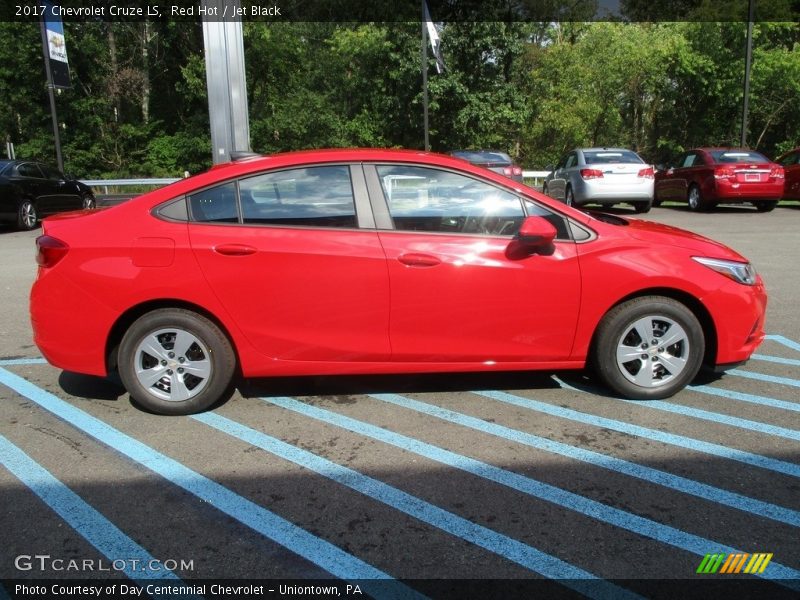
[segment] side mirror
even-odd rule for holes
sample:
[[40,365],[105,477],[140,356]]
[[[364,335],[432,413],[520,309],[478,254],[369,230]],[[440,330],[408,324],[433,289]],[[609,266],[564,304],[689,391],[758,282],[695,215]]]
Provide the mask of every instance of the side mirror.
[[658,171],[665,171],[667,170],[667,166],[665,164],[661,163],[655,165],[655,170]]
[[553,242],[556,236],[557,232],[554,226],[544,218],[539,216],[529,216],[523,222],[514,239],[520,245],[529,250],[535,250],[549,247]]
[[555,165],[551,164],[545,166],[545,170],[551,172],[553,172],[555,169]]

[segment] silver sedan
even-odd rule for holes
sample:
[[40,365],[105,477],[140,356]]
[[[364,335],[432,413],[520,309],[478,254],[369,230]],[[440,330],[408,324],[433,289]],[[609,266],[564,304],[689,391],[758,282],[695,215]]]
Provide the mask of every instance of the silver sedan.
[[652,206],[654,185],[654,168],[646,163],[633,151],[620,148],[579,148],[571,151],[564,156],[555,167],[548,167],[549,173],[545,179],[543,189],[544,193],[571,206],[579,206],[589,203],[594,203],[609,206],[619,203],[630,203],[638,213],[648,212]]

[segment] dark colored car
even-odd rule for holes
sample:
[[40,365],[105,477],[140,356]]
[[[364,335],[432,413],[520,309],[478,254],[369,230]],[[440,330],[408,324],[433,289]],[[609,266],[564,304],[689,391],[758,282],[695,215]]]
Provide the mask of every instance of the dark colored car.
[[0,223],[9,223],[27,231],[35,228],[40,219],[56,213],[74,210],[94,208],[96,204],[94,196],[90,187],[76,180],[67,177],[55,168],[39,162],[22,160],[0,160]]
[[29,297],[35,342],[50,363],[68,371],[104,377],[115,369],[134,400],[154,413],[187,414],[207,409],[225,397],[236,376],[255,377],[579,369],[591,364],[614,392],[630,398],[650,399],[670,397],[694,379],[702,363],[719,370],[747,360],[763,339],[767,296],[761,279],[742,255],[702,236],[646,221],[578,211],[498,174],[452,157],[414,151],[350,149],[299,152],[233,161],[107,209],[74,212],[45,219],[38,242],[38,276]]
[[450,155],[463,159],[475,165],[483,167],[519,182],[523,182],[523,172],[521,167],[514,164],[511,158],[508,154],[501,151],[493,150],[458,150],[450,152]]
[[734,148],[697,148],[684,153],[673,164],[658,170],[655,176],[655,204],[665,201],[688,202],[689,208],[694,211],[709,210],[719,203],[731,203],[750,202],[761,212],[767,212],[774,209],[784,192],[784,168],[779,164],[773,162],[760,153],[748,149]]
[[776,159],[775,162],[783,166],[785,173],[785,178],[783,198],[800,200],[800,148],[797,148],[785,153]]

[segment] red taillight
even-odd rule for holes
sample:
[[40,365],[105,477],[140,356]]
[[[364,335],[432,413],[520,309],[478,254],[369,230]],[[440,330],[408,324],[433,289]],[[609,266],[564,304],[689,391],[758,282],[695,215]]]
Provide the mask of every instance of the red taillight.
[[648,178],[653,179],[654,177],[654,170],[652,167],[648,167],[640,170],[637,176],[641,178]]
[[66,243],[56,238],[46,235],[36,238],[37,250],[36,261],[41,267],[50,268],[54,266],[67,254],[69,247]]
[[522,168],[517,166],[514,166],[513,169],[513,175],[516,176],[521,176],[522,174]]
[[503,174],[506,176],[511,177],[513,173],[513,171],[512,167],[504,167],[503,170]]
[[588,179],[603,178],[603,171],[596,169],[581,169],[580,174],[583,179]]
[[775,166],[772,167],[769,175],[771,179],[785,179],[785,172],[783,166]]
[[733,167],[727,166],[717,166],[714,170],[714,177],[717,179],[722,179],[726,178],[731,179],[735,179],[736,177],[735,171]]

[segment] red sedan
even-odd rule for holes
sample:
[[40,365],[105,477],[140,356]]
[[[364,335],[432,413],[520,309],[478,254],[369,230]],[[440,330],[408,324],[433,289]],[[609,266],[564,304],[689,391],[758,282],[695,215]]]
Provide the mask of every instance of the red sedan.
[[35,341],[49,362],[68,371],[104,376],[115,368],[134,401],[154,412],[183,415],[207,409],[226,394],[236,373],[251,377],[299,375],[579,369],[590,363],[615,393],[632,398],[664,398],[688,385],[703,364],[721,368],[747,360],[762,340],[766,297],[763,283],[746,259],[729,248],[689,232],[634,219],[589,214],[570,208],[506,177],[448,156],[411,151],[381,150],[325,150],[237,160],[108,209],[67,214],[46,220],[38,244],[39,275],[30,295]]
[[800,200],[800,148],[797,148],[785,153],[774,161],[783,166],[785,173],[785,180],[783,198]]
[[784,167],[772,162],[760,153],[751,150],[732,148],[698,148],[685,153],[672,165],[655,173],[655,204],[665,201],[688,202],[689,208],[695,211],[709,210],[719,203],[751,202],[760,212],[768,212],[775,208],[783,194],[784,182]]

